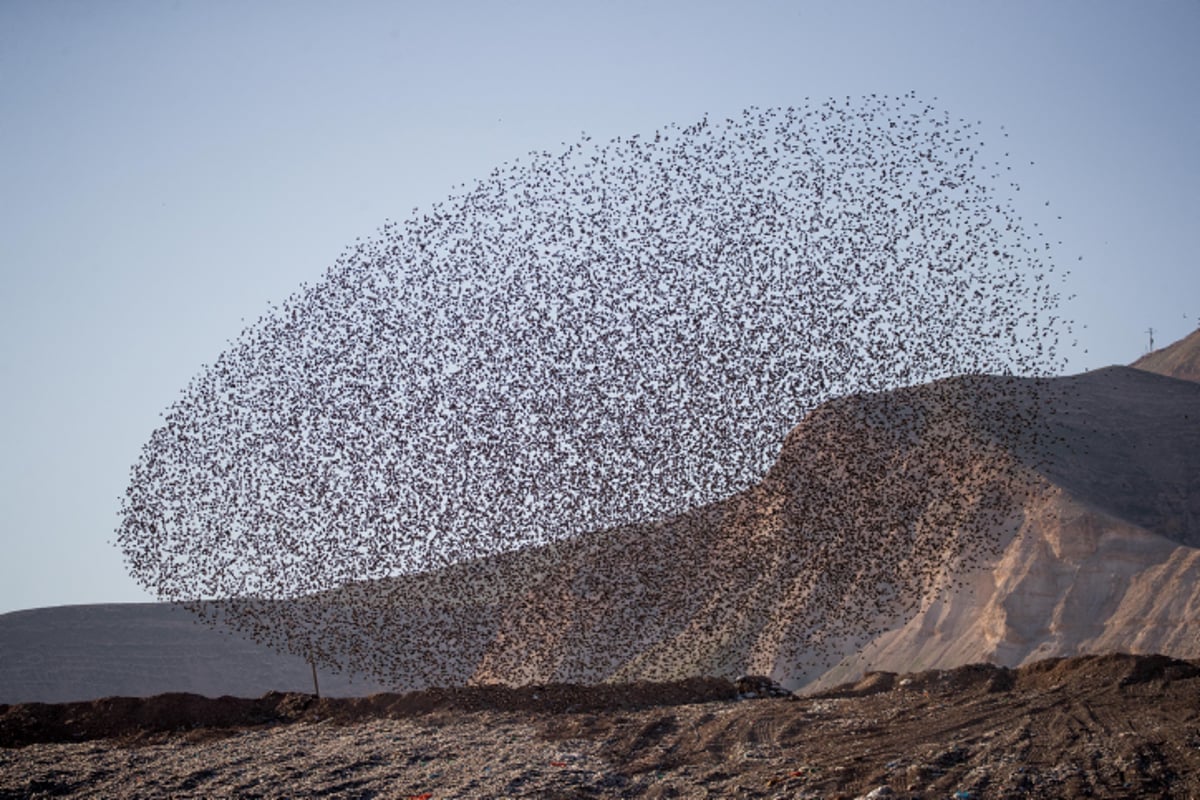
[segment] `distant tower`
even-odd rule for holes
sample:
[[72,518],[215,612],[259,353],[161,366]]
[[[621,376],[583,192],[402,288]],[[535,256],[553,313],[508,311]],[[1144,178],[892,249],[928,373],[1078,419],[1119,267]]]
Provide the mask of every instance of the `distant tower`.
[[1152,328],[1148,328],[1147,332],[1149,335],[1149,352],[1154,352],[1154,329]]

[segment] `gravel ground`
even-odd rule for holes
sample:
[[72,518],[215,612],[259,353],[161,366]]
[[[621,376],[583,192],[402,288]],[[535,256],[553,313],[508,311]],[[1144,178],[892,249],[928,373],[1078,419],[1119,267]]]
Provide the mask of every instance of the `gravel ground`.
[[[1102,656],[1050,661],[1015,670],[981,666],[901,677],[881,673],[824,695],[791,699],[708,699],[689,703],[689,696],[728,694],[729,685],[716,682],[675,691],[652,687],[540,687],[504,692],[475,690],[340,701],[285,695],[243,702],[239,720],[229,698],[216,716],[193,704],[191,724],[145,711],[148,701],[181,706],[181,697],[102,705],[0,707],[0,798],[50,797],[207,798],[584,798],[607,797],[759,798],[900,797],[949,798],[1200,797],[1200,665],[1154,656]],[[120,734],[80,741],[30,741],[90,736],[88,708]],[[114,709],[141,722],[131,728]]]

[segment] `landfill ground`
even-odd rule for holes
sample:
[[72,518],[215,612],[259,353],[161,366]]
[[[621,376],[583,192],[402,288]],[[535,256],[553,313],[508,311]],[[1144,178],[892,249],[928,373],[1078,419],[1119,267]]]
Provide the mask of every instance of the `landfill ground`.
[[696,679],[670,684],[582,686],[479,687],[344,700],[276,693],[254,700],[173,695],[144,699],[112,698],[86,703],[0,706],[0,797],[134,797],[536,798],[665,797],[696,798],[1059,798],[1200,797],[1200,664],[1157,656],[1108,655],[1046,661],[1013,670],[984,665],[904,676],[873,674],[856,684],[819,695],[790,698],[750,698],[723,679]]

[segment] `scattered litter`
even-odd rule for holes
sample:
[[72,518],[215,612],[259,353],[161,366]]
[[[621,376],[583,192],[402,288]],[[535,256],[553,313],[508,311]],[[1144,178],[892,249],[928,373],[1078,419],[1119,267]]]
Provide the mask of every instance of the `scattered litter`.
[[856,800],[883,800],[883,798],[892,798],[897,795],[889,785],[882,785],[864,795],[860,795]]

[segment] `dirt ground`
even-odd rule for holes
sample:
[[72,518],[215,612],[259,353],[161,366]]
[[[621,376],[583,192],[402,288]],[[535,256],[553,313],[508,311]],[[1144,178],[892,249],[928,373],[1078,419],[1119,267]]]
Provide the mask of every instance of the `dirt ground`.
[[1200,797],[1200,664],[1156,656],[1110,655],[1047,661],[1014,670],[982,665],[899,677],[883,672],[825,694],[795,698],[746,698],[724,679],[697,679],[678,683],[598,686],[481,687],[346,699],[320,699],[298,694],[270,694],[254,700],[169,694],[147,699],[111,698],[86,703],[0,706],[0,797],[126,797],[547,798],[640,797],[784,798],[877,797],[957,798]]

